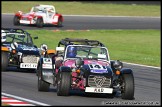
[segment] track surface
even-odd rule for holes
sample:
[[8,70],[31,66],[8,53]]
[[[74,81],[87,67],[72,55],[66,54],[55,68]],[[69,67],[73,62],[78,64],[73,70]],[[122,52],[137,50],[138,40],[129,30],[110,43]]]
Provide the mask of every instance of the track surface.
[[[125,102],[130,100],[123,100],[122,100],[119,95],[116,95],[115,98],[108,98],[104,96],[98,96],[88,97],[84,96],[84,94],[80,92],[72,91],[70,96],[66,97],[62,96],[57,96],[55,87],[51,86],[49,92],[38,92],[37,87],[37,77],[35,73],[23,71],[17,71],[13,69],[9,69],[9,71],[2,72],[1,82],[2,86],[1,90],[2,92],[14,95],[32,100],[52,105],[100,105],[109,101],[117,102],[119,101],[123,101]],[[64,30],[72,29],[76,30],[99,29],[160,29],[160,18],[153,18],[121,17],[94,17],[86,16],[88,17],[72,16],[64,16],[65,21],[63,24],[64,26],[60,28],[54,27],[56,26],[47,26],[40,29],[48,29],[53,30],[57,29]],[[156,103],[156,101],[159,105],[161,104],[160,99],[161,101],[161,90],[160,79],[161,69],[152,68],[136,66],[137,65],[132,65],[124,64],[124,67],[130,68],[134,71],[135,85],[135,100],[131,100],[132,101],[136,101],[138,105],[143,104]],[[32,30],[38,29],[34,26],[13,26],[13,15],[7,15],[2,14],[2,18],[1,23],[2,23],[2,27],[19,28],[26,29],[34,29]]]
[[[43,28],[38,28],[41,29],[45,29],[56,30],[54,29],[67,30],[71,29],[76,30],[80,30],[103,29],[160,29],[160,18],[142,17],[109,17],[99,16],[95,17],[89,16],[64,16],[64,18],[63,27],[57,28],[59,27],[53,26],[46,26]],[[12,14],[2,14],[2,27],[18,28],[27,29],[39,29],[35,26],[26,26],[28,25],[14,26],[13,23],[13,19],[14,15]]]
[[135,100],[125,100],[121,99],[120,95],[116,95],[113,99],[108,97],[102,96],[98,96],[87,97],[82,93],[81,92],[71,91],[71,95],[67,97],[61,96],[57,96],[55,86],[54,88],[51,84],[50,91],[48,92],[38,92],[37,87],[37,76],[34,74],[36,73],[21,71],[12,71],[2,72],[2,92],[33,100],[51,105],[102,105],[104,101],[105,103],[111,101],[115,102],[122,101],[126,102],[130,101],[134,101],[140,103],[138,104],[143,104],[144,101],[146,104],[151,102],[161,104],[160,100],[161,96],[160,91],[160,69],[150,68],[124,64],[124,67],[129,68],[130,68],[134,71],[135,85]]

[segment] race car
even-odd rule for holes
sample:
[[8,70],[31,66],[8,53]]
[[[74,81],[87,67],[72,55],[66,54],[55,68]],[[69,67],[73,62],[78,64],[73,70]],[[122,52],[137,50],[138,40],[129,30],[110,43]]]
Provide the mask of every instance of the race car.
[[70,95],[70,90],[79,90],[85,93],[85,95],[97,94],[105,94],[103,95],[114,97],[117,93],[121,93],[121,98],[130,100],[134,99],[134,80],[133,71],[129,68],[123,68],[123,64],[121,61],[117,60],[116,61],[110,60],[110,58],[108,50],[104,45],[104,44],[96,40],[80,39],[76,39],[66,38],[61,40],[60,40],[57,47],[56,48],[56,54],[55,54],[51,57],[41,57],[39,61],[37,73],[38,79],[38,91],[49,91],[50,85],[53,85],[57,87],[57,95],[60,96],[66,96]]
[[[34,45],[31,35],[27,32],[21,29],[9,28],[2,28],[1,31],[2,31],[1,33],[2,37],[5,37],[5,39],[3,38],[1,38],[1,69],[2,71],[6,71],[8,66],[14,66],[18,68],[25,69],[32,71],[35,71],[37,69],[37,65],[40,57],[40,53],[39,50],[36,45]],[[38,37],[34,37],[34,39],[38,39]]]
[[36,25],[36,26],[41,28],[42,27],[45,25],[55,25],[59,27],[61,27],[64,20],[63,16],[61,14],[57,13],[54,6],[52,5],[37,5],[33,7],[32,7],[29,13],[26,13],[26,14],[21,11],[19,11],[16,13],[15,13],[13,21],[13,24],[16,26],[21,24],[32,25]]

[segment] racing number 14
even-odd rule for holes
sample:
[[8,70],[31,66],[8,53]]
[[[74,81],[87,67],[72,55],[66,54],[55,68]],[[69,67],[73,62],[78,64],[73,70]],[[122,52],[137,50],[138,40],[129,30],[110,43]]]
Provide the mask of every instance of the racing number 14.
[[106,69],[106,67],[101,65],[95,64],[96,65],[92,64],[90,65],[89,65],[91,69]]

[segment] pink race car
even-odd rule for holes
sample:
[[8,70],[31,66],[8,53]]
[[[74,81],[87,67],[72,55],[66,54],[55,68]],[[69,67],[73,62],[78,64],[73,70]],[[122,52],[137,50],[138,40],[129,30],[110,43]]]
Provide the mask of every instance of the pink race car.
[[13,22],[14,25],[26,24],[29,25],[36,25],[36,26],[41,28],[42,27],[44,26],[42,25],[48,24],[55,25],[59,27],[63,26],[62,25],[63,20],[64,20],[62,15],[57,13],[54,6],[50,5],[38,5],[33,7],[32,7],[30,12],[25,14],[24,14],[20,11],[17,12],[14,17]]
[[38,91],[49,91],[50,85],[58,86],[57,87],[57,95],[60,96],[67,96],[70,94],[70,90],[79,90],[83,92],[87,95],[96,94],[100,94],[113,97],[120,91],[122,99],[126,99],[130,100],[134,99],[134,81],[133,72],[131,69],[127,68],[123,68],[123,64],[119,60],[115,61],[111,61],[110,58],[108,50],[102,43],[96,40],[80,39],[76,39],[64,38],[66,39],[62,39],[58,44],[58,47],[56,47],[56,52],[52,57],[49,53],[46,45],[42,45],[42,49],[47,50],[45,53],[44,57],[41,57],[39,62],[37,71],[38,81]]

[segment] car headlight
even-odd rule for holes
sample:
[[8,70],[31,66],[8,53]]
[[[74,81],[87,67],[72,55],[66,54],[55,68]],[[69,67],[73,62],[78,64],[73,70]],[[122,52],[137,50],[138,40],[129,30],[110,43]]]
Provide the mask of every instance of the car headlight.
[[114,68],[117,70],[121,70],[123,67],[123,63],[121,61],[117,60],[113,63]]

